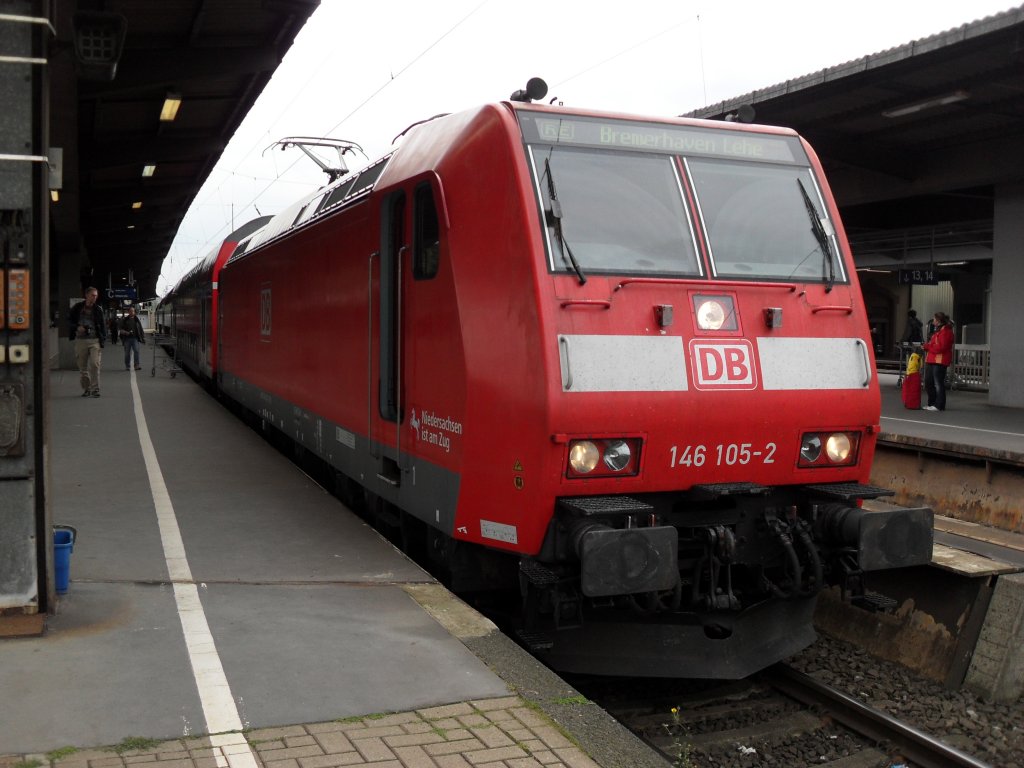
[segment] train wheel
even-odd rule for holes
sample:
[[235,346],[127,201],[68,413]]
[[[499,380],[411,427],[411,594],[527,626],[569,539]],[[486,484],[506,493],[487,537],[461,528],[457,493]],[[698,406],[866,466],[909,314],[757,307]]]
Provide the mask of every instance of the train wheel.
[[343,473],[334,471],[334,493],[348,509],[364,517],[363,509],[365,500],[362,486],[357,483]]
[[413,560],[418,563],[425,563],[428,558],[428,538],[426,526],[423,522],[402,510],[400,523],[401,545],[402,551]]
[[427,530],[427,556],[433,565],[431,572],[446,586],[450,586],[452,582],[451,551],[453,544],[450,538],[428,525]]

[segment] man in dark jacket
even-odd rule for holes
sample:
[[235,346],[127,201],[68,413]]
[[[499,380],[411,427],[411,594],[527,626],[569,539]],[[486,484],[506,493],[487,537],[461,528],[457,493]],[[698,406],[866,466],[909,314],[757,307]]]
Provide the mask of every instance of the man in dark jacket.
[[145,343],[144,330],[140,321],[136,315],[135,307],[129,307],[127,316],[121,322],[120,333],[125,349],[124,353],[125,369],[130,371],[132,354],[134,354],[134,370],[141,370],[140,359],[140,345]]
[[80,374],[80,382],[83,390],[82,397],[100,397],[100,371],[102,351],[106,338],[106,321],[102,308],[97,304],[98,290],[94,287],[88,287],[85,293],[85,300],[74,305],[68,314],[69,338],[74,341],[76,359]]
[[907,322],[904,334],[901,341],[905,343],[920,344],[924,341],[923,334],[923,323],[917,318],[917,314],[914,309],[910,309],[907,314]]

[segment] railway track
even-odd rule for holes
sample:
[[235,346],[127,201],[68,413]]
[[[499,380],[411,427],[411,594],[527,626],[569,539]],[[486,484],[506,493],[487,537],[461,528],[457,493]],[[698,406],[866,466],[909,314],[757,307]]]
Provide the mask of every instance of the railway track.
[[751,679],[712,687],[697,686],[681,681],[638,681],[644,692],[636,696],[608,681],[577,680],[574,684],[677,766],[788,766],[815,765],[839,768],[876,768],[902,765],[915,768],[988,768],[987,764],[929,735],[786,666],[777,665]]
[[760,675],[776,689],[829,716],[837,722],[860,735],[880,744],[888,744],[912,765],[922,768],[988,768],[988,764],[944,743],[936,737],[923,732],[885,713],[865,705],[843,693],[785,665],[776,665]]

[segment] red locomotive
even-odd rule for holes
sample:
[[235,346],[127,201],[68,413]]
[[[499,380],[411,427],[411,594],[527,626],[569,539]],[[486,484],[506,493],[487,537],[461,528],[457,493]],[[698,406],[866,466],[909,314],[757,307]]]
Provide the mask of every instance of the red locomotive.
[[694,120],[632,117],[537,105],[520,92],[512,100],[434,119],[411,128],[395,152],[297,202],[236,247],[220,273],[219,359],[209,358],[220,391],[335,468],[385,517],[447,569],[455,590],[517,580],[523,596],[523,635],[543,658],[562,670],[662,676],[735,678],[791,655],[813,641],[812,614],[818,591],[835,583],[856,593],[865,571],[927,563],[931,554],[931,511],[864,512],[858,502],[888,493],[867,485],[881,412],[866,314],[850,251],[819,162],[808,144],[789,129]]

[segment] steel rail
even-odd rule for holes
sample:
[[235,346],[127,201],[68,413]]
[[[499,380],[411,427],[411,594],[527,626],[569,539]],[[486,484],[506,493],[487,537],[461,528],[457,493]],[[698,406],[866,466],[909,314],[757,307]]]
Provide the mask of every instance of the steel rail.
[[845,694],[783,664],[776,664],[759,675],[765,682],[807,705],[819,707],[841,724],[862,735],[877,741],[890,743],[900,751],[901,756],[922,768],[992,768],[989,765],[883,712],[868,706]]

